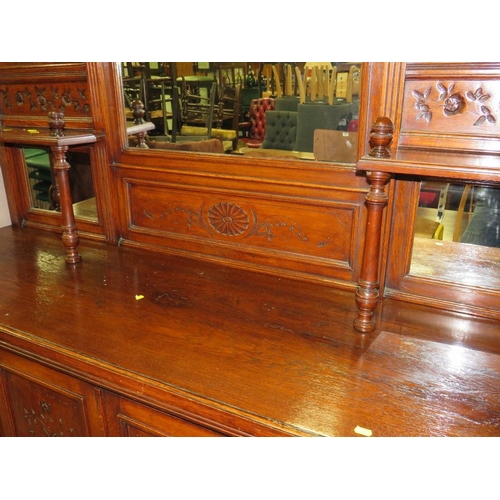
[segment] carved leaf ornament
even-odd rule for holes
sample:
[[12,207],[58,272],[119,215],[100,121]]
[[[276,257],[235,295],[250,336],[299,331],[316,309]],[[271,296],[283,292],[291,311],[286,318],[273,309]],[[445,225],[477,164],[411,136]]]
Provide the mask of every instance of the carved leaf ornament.
[[466,100],[479,104],[478,111],[480,115],[473,125],[478,126],[485,123],[496,124],[496,119],[489,108],[482,103],[491,98],[491,94],[485,93],[481,87],[477,88],[474,92],[470,91],[465,92],[465,96],[458,92],[454,92],[455,88],[455,83],[450,84],[448,87],[441,83],[436,83],[436,89],[440,92],[436,101],[429,100],[432,92],[432,87],[427,88],[424,92],[417,90],[413,90],[412,94],[416,101],[415,106],[418,111],[416,117],[417,121],[423,119],[429,123],[433,115],[431,108],[433,101],[441,104],[444,115],[449,117],[463,113],[467,107]]
[[417,101],[415,106],[419,112],[416,118],[418,120],[423,118],[428,122],[430,122],[432,118],[432,113],[429,105],[424,102],[429,96],[432,88],[429,88],[423,93],[413,89],[412,93]]

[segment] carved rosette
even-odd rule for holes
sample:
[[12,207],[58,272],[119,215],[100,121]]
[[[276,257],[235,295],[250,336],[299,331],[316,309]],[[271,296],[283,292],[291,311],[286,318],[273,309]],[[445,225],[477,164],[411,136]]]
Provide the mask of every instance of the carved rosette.
[[249,218],[247,213],[239,206],[235,204],[227,202],[221,202],[211,206],[207,213],[207,217],[213,229],[219,233],[226,236],[236,236],[241,234],[247,230],[249,226]]

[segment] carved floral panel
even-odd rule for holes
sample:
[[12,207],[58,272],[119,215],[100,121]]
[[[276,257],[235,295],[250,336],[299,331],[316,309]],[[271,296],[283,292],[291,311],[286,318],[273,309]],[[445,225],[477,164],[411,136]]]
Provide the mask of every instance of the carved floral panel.
[[487,81],[461,80],[411,80],[406,82],[404,97],[402,124],[401,130],[405,133],[412,132],[422,132],[475,135],[479,136],[500,135],[500,81],[491,80]]
[[6,372],[6,382],[8,402],[14,423],[16,436],[33,437],[57,437],[88,436],[83,397],[55,387],[50,388],[13,373]]
[[0,84],[0,113],[4,115],[29,115],[46,116],[49,111],[61,111],[65,113],[65,116],[72,117],[90,116],[91,112],[89,99],[88,90],[84,82],[73,83],[69,82],[57,83],[42,82],[37,85],[31,84]]
[[200,238],[220,244],[292,253],[339,261],[352,265],[352,245],[359,227],[359,218],[360,206],[354,203],[328,201],[300,203],[294,202],[281,203],[277,201],[261,200],[233,197],[226,193],[216,194],[208,192],[202,193],[179,189],[159,189],[139,184],[133,184],[129,190],[131,218],[130,225],[132,230],[146,231],[155,234],[175,237]]

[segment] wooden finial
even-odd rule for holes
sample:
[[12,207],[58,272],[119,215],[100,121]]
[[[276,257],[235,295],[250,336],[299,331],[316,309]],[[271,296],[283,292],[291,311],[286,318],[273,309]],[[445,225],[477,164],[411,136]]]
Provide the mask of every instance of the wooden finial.
[[394,126],[391,120],[387,117],[378,117],[373,124],[370,135],[370,145],[372,148],[368,155],[379,158],[389,158],[391,155],[388,147],[393,139]]
[[64,117],[64,113],[59,111],[52,111],[48,113],[48,125],[52,135],[60,137],[64,135],[63,131],[65,123]]
[[143,118],[145,114],[144,104],[138,99],[137,99],[132,102],[131,106],[132,110],[132,114],[134,118],[134,122],[136,125],[143,124],[144,122]]

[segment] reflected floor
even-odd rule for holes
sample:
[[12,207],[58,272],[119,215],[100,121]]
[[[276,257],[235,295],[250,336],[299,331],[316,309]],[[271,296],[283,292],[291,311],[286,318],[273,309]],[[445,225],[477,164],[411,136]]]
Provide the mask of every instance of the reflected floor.
[[494,289],[500,289],[500,248],[492,248],[476,245],[427,238],[415,237],[414,242],[410,274],[460,284],[477,286]]
[[468,185],[452,185],[440,181],[422,183],[418,208],[416,215],[415,234],[410,274],[436,280],[491,289],[500,289],[500,252],[499,217],[500,189]]
[[82,218],[97,219],[97,212],[96,201],[95,197],[76,203],[74,203],[73,206],[75,217]]

